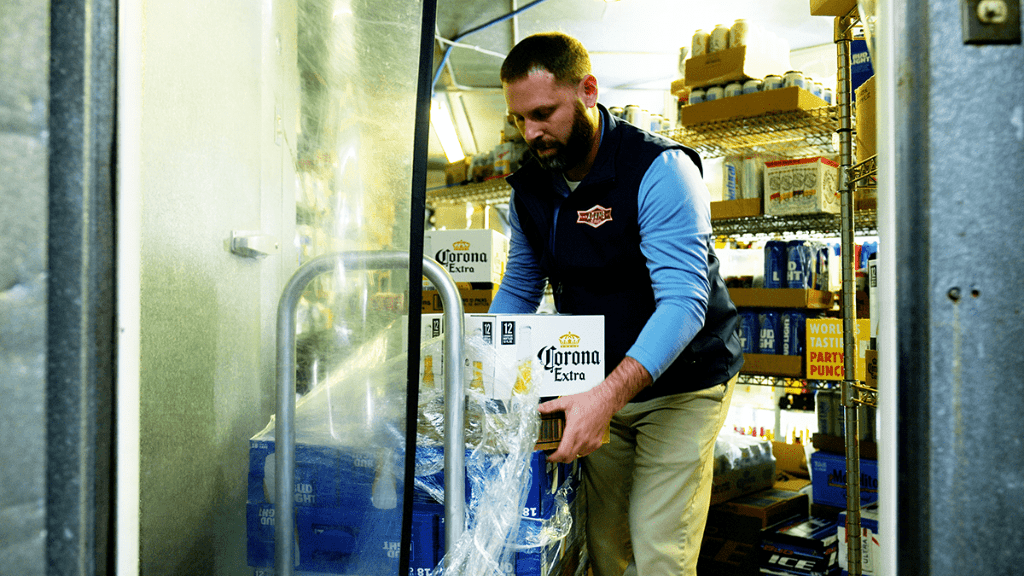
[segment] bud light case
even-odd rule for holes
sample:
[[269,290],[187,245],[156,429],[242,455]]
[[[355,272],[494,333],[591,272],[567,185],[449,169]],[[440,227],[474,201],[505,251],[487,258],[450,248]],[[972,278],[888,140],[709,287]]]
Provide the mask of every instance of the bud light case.
[[787,270],[785,287],[799,289],[813,289],[812,277],[815,266],[812,262],[809,245],[803,240],[793,240],[786,243]]
[[782,241],[772,240],[765,243],[764,288],[786,288],[786,276],[787,264],[786,243]]
[[830,284],[829,257],[830,251],[827,244],[819,244],[816,251],[817,258],[816,267],[816,274],[815,289],[828,292]]
[[787,311],[782,313],[781,320],[782,331],[781,342],[781,354],[788,355],[803,356],[805,349],[806,314],[798,311]]
[[781,346],[781,321],[779,312],[769,311],[763,311],[758,314],[759,326],[758,354],[779,354]]
[[760,331],[758,313],[755,311],[744,310],[739,312],[740,322],[741,328],[740,337],[743,353],[748,354],[759,353],[759,335]]

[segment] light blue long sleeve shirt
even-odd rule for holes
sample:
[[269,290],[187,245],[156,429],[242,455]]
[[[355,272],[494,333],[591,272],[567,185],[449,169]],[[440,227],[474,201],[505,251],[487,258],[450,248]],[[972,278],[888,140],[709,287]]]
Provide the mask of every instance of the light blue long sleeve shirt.
[[[671,149],[659,155],[644,175],[638,193],[638,214],[642,252],[646,258],[653,285],[656,309],[627,354],[639,362],[657,380],[685,348],[703,326],[710,292],[708,273],[708,246],[711,233],[709,193],[696,166],[683,150]],[[510,213],[510,242],[509,261],[502,284],[490,307],[491,313],[533,313],[537,310],[547,280],[539,267],[539,255],[535,253],[524,235],[513,204]],[[555,183],[565,198],[572,192],[559,176]],[[555,222],[561,198],[556,199]]]

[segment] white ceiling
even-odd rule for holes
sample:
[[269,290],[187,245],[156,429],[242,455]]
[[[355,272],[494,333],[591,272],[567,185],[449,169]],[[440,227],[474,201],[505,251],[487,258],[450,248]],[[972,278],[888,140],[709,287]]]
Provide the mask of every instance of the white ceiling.
[[[809,0],[571,0],[542,0],[518,15],[461,38],[460,43],[469,46],[452,48],[448,66],[435,87],[435,95],[446,96],[464,105],[469,126],[461,126],[460,135],[467,152],[486,152],[499,143],[505,108],[498,75],[502,59],[518,39],[537,32],[562,31],[580,39],[590,52],[595,75],[599,79],[600,101],[607,106],[637,104],[656,113],[663,113],[670,83],[681,76],[678,70],[680,47],[689,47],[692,34],[698,28],[709,30],[717,24],[729,25],[739,17],[760,25],[786,40],[793,51],[792,62],[806,72],[818,71],[816,78],[827,77],[835,65],[835,50],[832,44],[834,18],[809,15]],[[530,4],[528,0],[438,0],[437,29],[439,37],[450,40],[470,30]],[[438,167],[446,163],[439,144],[432,133],[430,148],[432,165]],[[444,44],[439,41],[435,66],[440,62]]]

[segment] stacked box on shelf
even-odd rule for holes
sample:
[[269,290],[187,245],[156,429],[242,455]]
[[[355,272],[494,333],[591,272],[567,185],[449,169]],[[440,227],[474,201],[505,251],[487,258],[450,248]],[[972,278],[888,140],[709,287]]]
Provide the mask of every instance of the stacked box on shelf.
[[762,536],[772,527],[791,520],[806,517],[808,513],[808,498],[806,494],[769,488],[728,501],[710,507],[698,561],[698,572],[703,576],[751,576],[759,573]]
[[714,453],[715,458],[712,485],[711,504],[717,504],[731,500],[740,496],[771,487],[775,478],[776,462],[772,452],[772,443],[768,440],[722,431],[716,441]]
[[835,519],[811,516],[782,526],[768,532],[762,539],[761,573],[779,576],[831,576],[838,573],[838,546]]
[[[847,471],[845,455],[817,451],[811,454],[811,466],[812,496],[814,503],[841,508],[845,508],[847,503]],[[878,467],[877,460],[873,460],[861,458],[859,462],[860,468],[860,498],[862,505],[876,502],[878,498]]]
[[[861,530],[861,575],[866,576],[876,576],[879,572],[880,551],[881,545],[878,537],[879,531],[878,512],[877,503],[863,508],[861,512],[860,522]],[[848,542],[846,532],[847,511],[843,510],[838,516],[837,535],[839,546],[838,560],[842,576],[848,576]]]
[[833,160],[823,157],[810,157],[766,162],[764,173],[764,198],[766,215],[787,215],[829,213],[838,214],[841,208],[838,187],[838,164]]

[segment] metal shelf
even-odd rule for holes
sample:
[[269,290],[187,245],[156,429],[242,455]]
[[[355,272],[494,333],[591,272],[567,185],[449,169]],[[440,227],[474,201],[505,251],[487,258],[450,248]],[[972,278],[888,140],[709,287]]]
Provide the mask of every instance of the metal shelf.
[[784,377],[764,375],[745,374],[741,372],[738,377],[737,385],[780,387],[798,387],[803,388],[809,391],[826,390],[838,390],[840,386],[841,382],[836,381],[818,380],[807,380],[795,379]]
[[509,201],[511,189],[504,178],[498,177],[483,182],[449,186],[441,188],[429,189],[426,193],[426,204],[433,205],[467,203],[489,204],[504,203]]
[[[803,237],[840,236],[840,214],[816,214],[814,215],[777,216],[767,216],[763,215],[712,221],[713,233],[717,236],[799,236]],[[877,233],[877,211],[873,209],[855,211],[855,227],[858,234],[869,235]]]
[[836,130],[839,117],[839,107],[830,106],[813,109],[771,113],[753,117],[718,121],[659,132],[665,136],[696,149],[703,158],[713,158],[731,155],[762,154],[792,157],[823,155],[833,155],[837,153],[833,146],[832,137]]

